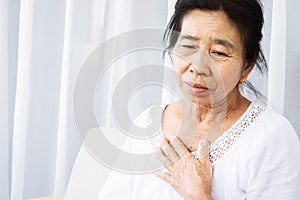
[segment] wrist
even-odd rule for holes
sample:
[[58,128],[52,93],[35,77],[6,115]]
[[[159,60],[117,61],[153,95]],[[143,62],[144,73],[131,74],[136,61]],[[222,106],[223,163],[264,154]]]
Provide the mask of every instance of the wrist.
[[213,200],[212,196],[209,194],[208,194],[204,196],[201,200]]
[[198,197],[195,197],[185,198],[185,200],[214,200],[210,194],[205,194]]

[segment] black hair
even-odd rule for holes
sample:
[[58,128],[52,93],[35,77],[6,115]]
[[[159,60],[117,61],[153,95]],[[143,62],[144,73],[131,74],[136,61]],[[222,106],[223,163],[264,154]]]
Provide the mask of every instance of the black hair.
[[[167,52],[171,52],[177,41],[178,37],[178,32],[180,32],[182,23],[183,17],[193,10],[198,9],[208,11],[215,11],[222,10],[228,17],[231,21],[237,28],[240,34],[243,43],[244,49],[244,58],[247,63],[255,63],[256,68],[262,73],[267,72],[268,69],[266,60],[261,48],[262,30],[264,22],[262,7],[260,0],[177,0],[174,13],[169,22],[166,30],[164,34],[163,40],[166,44],[166,50],[164,54]],[[254,92],[257,97],[262,95],[259,91],[255,89],[253,85],[247,80],[244,85]]]

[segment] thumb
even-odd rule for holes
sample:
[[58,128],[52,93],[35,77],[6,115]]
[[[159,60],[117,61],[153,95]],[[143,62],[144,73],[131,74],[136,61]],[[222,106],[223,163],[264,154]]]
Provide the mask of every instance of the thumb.
[[204,138],[200,140],[198,144],[197,151],[198,159],[201,160],[202,160],[208,157],[210,150],[210,141],[208,139]]

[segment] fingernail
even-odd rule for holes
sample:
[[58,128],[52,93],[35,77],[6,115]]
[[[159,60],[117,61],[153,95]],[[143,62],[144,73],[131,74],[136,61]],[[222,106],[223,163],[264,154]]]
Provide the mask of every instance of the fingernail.
[[201,146],[210,146],[210,141],[207,139],[205,138],[201,140]]
[[156,146],[155,149],[156,152],[160,151],[160,146]]
[[199,159],[202,159],[208,155],[209,155],[210,147],[209,149],[210,144],[209,139],[208,141],[205,137],[204,139],[202,139],[199,143],[197,150]]
[[164,147],[162,146],[168,145],[168,140],[164,137],[162,137],[159,144],[159,147]]

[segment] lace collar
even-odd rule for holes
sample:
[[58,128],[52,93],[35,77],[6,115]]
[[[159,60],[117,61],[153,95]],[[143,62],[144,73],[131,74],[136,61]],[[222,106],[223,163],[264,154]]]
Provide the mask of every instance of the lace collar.
[[264,107],[251,103],[250,105],[243,115],[227,130],[210,146],[210,160],[213,164],[220,158],[235,144],[236,144],[240,137],[253,123],[263,112],[265,109]]
[[[209,155],[211,163],[213,164],[220,158],[235,144],[236,144],[240,137],[253,123],[260,115],[264,112],[265,108],[259,105],[252,103],[250,105],[240,118],[214,142],[211,144],[210,149],[210,155]],[[161,130],[160,133],[154,137],[150,139],[154,150],[156,150],[156,147],[159,146],[159,142],[162,136],[163,137],[165,136]],[[195,151],[191,153],[196,157]]]

